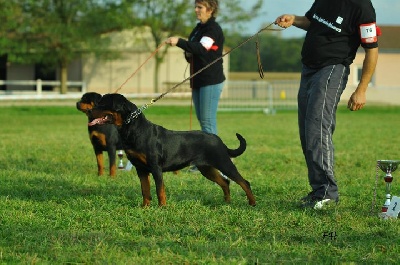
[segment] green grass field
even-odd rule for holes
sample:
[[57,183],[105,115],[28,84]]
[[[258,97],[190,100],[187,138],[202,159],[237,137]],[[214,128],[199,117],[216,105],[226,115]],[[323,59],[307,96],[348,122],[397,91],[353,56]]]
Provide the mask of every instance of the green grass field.
[[[309,191],[304,163],[297,134],[296,112],[279,112],[275,115],[252,112],[246,113],[218,113],[219,134],[229,147],[235,148],[239,145],[234,133],[239,132],[246,138],[248,145],[246,152],[234,161],[242,175],[251,182],[257,201],[257,207],[250,207],[242,190],[236,183],[231,183],[232,203],[224,203],[221,188],[199,175],[182,171],[177,175],[170,173],[164,174],[167,196],[167,206],[159,209],[156,198],[149,208],[141,208],[141,194],[139,181],[134,171],[119,171],[116,178],[96,177],[96,162],[88,136],[85,116],[76,110],[72,102],[71,106],[26,106],[0,107],[0,154],[0,264],[335,264],[339,263],[384,264],[397,264],[400,259],[400,220],[381,221],[377,216],[384,199],[385,188],[383,180],[383,172],[379,172],[376,207],[371,211],[375,182],[377,159],[400,159],[400,107],[368,107],[358,112],[351,112],[340,106],[337,117],[337,127],[334,138],[336,153],[336,175],[340,189],[341,203],[335,208],[318,212],[298,208],[297,201]],[[189,130],[189,107],[168,107],[155,105],[145,111],[148,119],[169,129]],[[395,171],[392,194],[400,196],[400,171]],[[152,181],[152,194],[155,199],[154,185]],[[199,129],[195,121],[193,129]]]

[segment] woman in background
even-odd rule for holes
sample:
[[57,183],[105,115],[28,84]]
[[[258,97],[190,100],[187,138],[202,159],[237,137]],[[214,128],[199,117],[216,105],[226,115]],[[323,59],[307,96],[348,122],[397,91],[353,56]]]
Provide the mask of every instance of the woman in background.
[[[195,0],[195,12],[196,16],[199,21],[189,36],[188,41],[178,37],[171,37],[167,39],[166,43],[183,49],[186,60],[190,63],[191,75],[197,72],[217,59],[222,57],[223,52],[224,38],[223,32],[220,26],[216,21],[216,17],[219,8],[218,4],[218,0]],[[197,118],[201,126],[201,130],[208,133],[217,134],[217,124],[216,120],[218,104],[225,79],[223,68],[223,61],[220,59],[206,69],[195,76],[191,79],[192,96]]]

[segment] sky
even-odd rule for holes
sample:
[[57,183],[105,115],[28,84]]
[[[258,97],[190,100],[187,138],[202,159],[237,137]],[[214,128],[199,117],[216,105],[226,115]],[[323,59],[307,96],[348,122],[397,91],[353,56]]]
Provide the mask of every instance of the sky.
[[[272,22],[279,16],[283,14],[289,14],[304,15],[306,11],[310,8],[314,0],[264,0],[260,16],[245,24],[245,27],[249,35],[255,33],[262,28],[263,25],[266,25]],[[400,0],[372,0],[372,3],[375,9],[377,17],[377,25],[396,25],[400,26],[400,18],[399,14],[400,8]],[[286,29],[282,33],[282,37],[300,37],[305,35],[305,32],[295,27]],[[249,9],[257,0],[241,0],[243,7]]]

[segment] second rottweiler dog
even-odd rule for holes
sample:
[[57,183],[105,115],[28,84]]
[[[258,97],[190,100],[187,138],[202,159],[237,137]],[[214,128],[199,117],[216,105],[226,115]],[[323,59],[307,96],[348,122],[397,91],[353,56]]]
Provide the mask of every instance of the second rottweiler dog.
[[[103,151],[106,151],[108,153],[109,163],[109,175],[115,178],[117,169],[116,162],[116,150],[122,150],[122,146],[118,131],[115,125],[111,124],[88,126],[89,137],[94,149],[96,157],[99,176],[103,175],[104,171],[104,164]],[[89,111],[95,107],[101,99],[103,95],[93,92],[88,92],[83,95],[80,100],[76,104],[77,109],[84,112],[87,116]],[[89,122],[91,121],[88,115]]]
[[88,126],[97,126],[101,124],[115,124],[120,134],[127,157],[135,167],[141,183],[143,206],[149,206],[151,201],[149,176],[151,172],[155,182],[159,206],[166,205],[166,198],[163,177],[163,172],[178,170],[192,164],[196,165],[203,176],[219,185],[223,191],[225,201],[230,202],[229,181],[223,178],[220,173],[221,172],[242,187],[246,194],[249,204],[254,206],[256,202],[248,181],[243,178],[230,159],[240,155],[246,150],[246,141],[241,135],[236,134],[240,144],[237,149],[229,149],[218,136],[200,131],[172,131],[150,122],[136,106],[122,95],[118,94],[105,94],[89,116],[94,119]]

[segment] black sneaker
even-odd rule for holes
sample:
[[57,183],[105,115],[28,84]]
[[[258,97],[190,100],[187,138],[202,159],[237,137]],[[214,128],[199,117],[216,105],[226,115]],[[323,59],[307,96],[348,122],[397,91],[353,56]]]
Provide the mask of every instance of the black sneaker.
[[338,201],[339,203],[339,198],[334,199],[330,198],[325,198],[323,199],[314,197],[310,199],[312,200],[306,201],[302,204],[303,209],[304,208],[310,208],[316,210],[321,210],[329,208],[334,205],[337,205]]
[[314,191],[310,191],[312,192],[309,192],[306,196],[301,198],[300,201],[301,203],[305,203],[311,201],[313,197],[314,193]]

